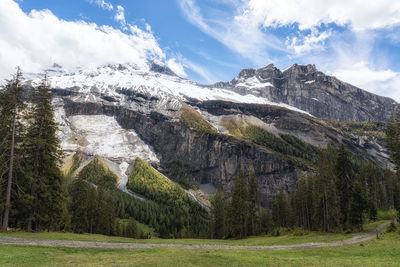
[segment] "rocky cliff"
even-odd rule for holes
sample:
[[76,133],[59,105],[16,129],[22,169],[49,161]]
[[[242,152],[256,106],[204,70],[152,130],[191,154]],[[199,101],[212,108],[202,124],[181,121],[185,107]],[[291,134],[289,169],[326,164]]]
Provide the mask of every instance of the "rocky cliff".
[[278,69],[272,64],[260,69],[243,69],[236,78],[229,82],[216,84],[217,87],[231,90],[243,94],[251,94],[261,96],[278,103],[282,102],[308,112],[314,116],[320,118],[342,121],[387,121],[395,109],[399,107],[398,103],[389,98],[383,97],[370,93],[340,80],[335,77],[329,76],[317,70],[314,65],[299,65],[295,64],[283,71]]

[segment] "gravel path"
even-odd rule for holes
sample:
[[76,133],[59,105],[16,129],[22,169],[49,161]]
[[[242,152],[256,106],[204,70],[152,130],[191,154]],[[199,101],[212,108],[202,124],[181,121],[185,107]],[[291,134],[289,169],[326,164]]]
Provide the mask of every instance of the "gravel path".
[[376,229],[364,234],[359,235],[345,240],[325,243],[317,242],[288,245],[257,246],[241,246],[219,245],[209,245],[203,244],[194,245],[172,244],[154,244],[132,243],[118,243],[96,242],[77,241],[59,240],[49,240],[35,239],[19,238],[0,236],[0,244],[17,245],[26,245],[39,246],[58,247],[89,248],[128,249],[164,248],[194,249],[225,250],[229,249],[240,250],[281,250],[296,249],[309,248],[332,247],[354,244],[364,242],[373,239],[386,230],[390,223],[390,222],[381,225]]

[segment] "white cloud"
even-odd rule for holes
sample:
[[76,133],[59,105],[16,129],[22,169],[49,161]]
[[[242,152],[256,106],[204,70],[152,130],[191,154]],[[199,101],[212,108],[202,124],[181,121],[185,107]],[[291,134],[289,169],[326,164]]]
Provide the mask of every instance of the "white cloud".
[[356,86],[364,89],[376,94],[390,97],[396,100],[396,101],[400,101],[400,72],[395,72],[389,69],[374,69],[369,66],[366,62],[361,61],[348,66],[345,68],[338,69],[333,71],[333,75],[344,81],[348,82]]
[[113,10],[113,5],[111,3],[107,2],[104,0],[87,0],[89,3],[98,5],[101,8],[105,10],[109,10],[109,11]]
[[180,62],[177,62],[175,58],[172,58],[168,60],[166,64],[174,73],[181,77],[187,77],[187,73],[186,75],[184,68]]
[[[143,68],[147,68],[146,62],[150,59],[156,58],[165,61],[167,57],[160,47],[149,26],[144,30],[134,25],[127,24],[128,29],[126,33],[109,26],[100,26],[82,21],[66,21],[58,18],[48,10],[38,11],[34,10],[27,14],[22,11],[17,3],[11,0],[0,0],[0,78],[8,78],[10,73],[14,72],[16,66],[20,66],[25,72],[39,72],[55,63],[59,64],[66,68],[73,68],[78,66],[89,67],[112,63],[120,63],[131,62]],[[179,63],[174,61],[175,69],[179,68]]]
[[[243,21],[235,19],[234,16],[230,15],[219,17],[208,18],[204,17],[199,8],[196,4],[195,0],[180,0],[180,6],[183,13],[189,21],[201,30],[214,38],[226,46],[233,51],[254,62],[259,65],[262,65],[269,61],[268,49],[283,50],[284,49],[284,43],[273,35],[267,34],[261,30],[258,26],[248,21]],[[234,4],[234,6],[238,6],[237,1],[229,1],[224,0],[225,4]]]
[[127,25],[125,17],[125,11],[123,7],[119,5],[117,7],[116,15],[115,13],[114,19],[121,24],[121,26],[125,29],[126,29],[126,25]]
[[312,29],[311,33],[302,38],[303,37],[297,37],[287,38],[286,43],[287,47],[291,49],[298,55],[300,55],[311,51],[324,50],[324,44],[325,40],[329,38],[331,36],[331,32],[329,31],[324,31],[321,33],[316,29]]
[[335,23],[339,25],[343,25],[350,24],[352,28],[357,30],[368,29],[373,29],[391,26],[400,23],[400,1],[396,0],[368,0],[360,1],[338,0],[332,1],[310,0],[301,0],[297,1],[289,0],[250,0],[244,5],[242,14],[236,18],[266,27],[275,27],[291,25],[297,23],[301,30],[314,28],[322,24]]

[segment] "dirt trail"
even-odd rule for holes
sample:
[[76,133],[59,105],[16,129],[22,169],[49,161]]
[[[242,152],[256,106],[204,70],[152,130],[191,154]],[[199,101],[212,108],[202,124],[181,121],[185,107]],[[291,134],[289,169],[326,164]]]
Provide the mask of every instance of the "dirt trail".
[[52,247],[62,247],[85,248],[96,248],[119,249],[123,248],[126,249],[133,249],[137,248],[141,249],[150,248],[168,248],[191,249],[228,250],[282,250],[295,249],[310,248],[333,247],[354,244],[364,242],[375,238],[386,230],[390,223],[390,222],[381,225],[376,229],[364,234],[359,235],[345,240],[323,243],[320,242],[304,243],[289,245],[256,246],[241,246],[219,245],[211,245],[201,244],[193,245],[171,244],[153,244],[131,243],[118,243],[96,242],[77,241],[57,240],[47,240],[35,239],[19,238],[0,236],[0,244],[17,245],[47,246]]

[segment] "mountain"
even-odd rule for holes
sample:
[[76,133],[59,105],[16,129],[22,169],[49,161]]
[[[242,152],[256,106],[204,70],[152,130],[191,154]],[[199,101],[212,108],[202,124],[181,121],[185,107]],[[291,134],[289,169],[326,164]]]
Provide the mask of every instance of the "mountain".
[[[384,148],[382,134],[384,123],[398,104],[393,100],[372,94],[317,71],[313,65],[301,66],[297,64],[282,72],[272,65],[256,70],[244,69],[233,81],[206,86],[179,77],[161,62],[149,62],[147,69],[140,69],[133,64],[119,64],[69,72],[56,65],[48,73],[54,97],[53,101],[57,121],[61,123],[59,135],[63,151],[70,156],[78,152],[83,154],[83,160],[77,171],[96,158],[101,158],[108,167],[119,176],[119,189],[140,197],[126,188],[136,158],[141,158],[170,179],[183,185],[189,189],[191,184],[196,184],[200,190],[187,190],[188,194],[197,200],[220,187],[229,195],[235,177],[241,169],[247,173],[254,169],[258,180],[262,202],[267,203],[282,187],[290,193],[301,175],[314,170],[318,150],[329,144],[336,146],[343,144],[356,155],[384,167],[391,166],[388,152]],[[24,81],[27,89],[39,83],[40,78],[31,78]]]
[[249,94],[264,97],[274,102],[284,103],[308,112],[316,117],[341,121],[387,121],[395,109],[399,107],[398,103],[391,99],[386,97],[382,97],[368,92],[344,82],[334,77],[326,75],[316,69],[315,65],[308,65],[304,66],[295,64],[283,71],[279,70],[272,64],[258,70],[252,69],[245,69],[240,72],[238,76],[231,81],[226,83],[217,83],[216,87],[227,89],[242,94]]

